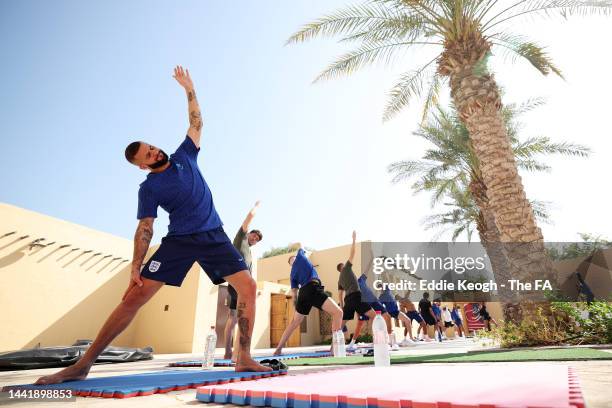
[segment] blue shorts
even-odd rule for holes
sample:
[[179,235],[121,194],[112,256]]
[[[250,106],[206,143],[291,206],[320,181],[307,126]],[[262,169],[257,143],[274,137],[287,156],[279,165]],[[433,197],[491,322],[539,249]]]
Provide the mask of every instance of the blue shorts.
[[397,304],[384,302],[383,304],[387,312],[392,318],[397,319],[399,316],[399,309],[397,308]]
[[383,314],[386,312],[386,309],[384,305],[380,302],[371,302],[370,304],[373,310],[376,311],[380,311],[382,315]]
[[414,310],[412,311],[407,312],[407,316],[412,320],[416,320],[419,324],[423,322],[423,318],[422,317],[417,311]]
[[225,282],[224,278],[237,272],[248,269],[242,257],[233,245],[223,229],[221,227],[208,231],[186,235],[164,237],[160,246],[147,262],[140,275],[145,278],[166,283],[173,286],[180,286],[189,271],[195,262],[199,264],[214,284],[218,285]]

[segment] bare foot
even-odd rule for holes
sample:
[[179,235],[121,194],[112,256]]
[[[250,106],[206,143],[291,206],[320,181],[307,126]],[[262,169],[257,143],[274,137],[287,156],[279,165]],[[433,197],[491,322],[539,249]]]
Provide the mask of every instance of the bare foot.
[[231,352],[227,352],[225,353],[223,358],[226,359],[232,359],[232,352],[230,351]]
[[264,366],[249,358],[236,364],[235,369],[236,372],[265,372],[272,371],[272,368]]
[[273,356],[280,356],[282,354],[282,350],[278,350],[277,348],[273,354]]
[[90,367],[82,367],[75,364],[64,369],[58,372],[51,375],[40,377],[35,383],[35,385],[44,385],[60,383],[68,381],[73,381],[85,379],[89,373]]

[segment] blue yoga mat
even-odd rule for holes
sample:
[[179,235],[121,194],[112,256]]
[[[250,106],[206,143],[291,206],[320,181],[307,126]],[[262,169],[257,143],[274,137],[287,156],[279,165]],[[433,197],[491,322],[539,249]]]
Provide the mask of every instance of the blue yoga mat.
[[51,389],[72,390],[75,395],[83,396],[113,398],[124,398],[148,395],[199,387],[205,385],[211,385],[256,379],[286,374],[286,370],[263,373],[252,372],[216,371],[205,370],[199,371],[175,370],[137,374],[95,378],[49,385],[38,385],[28,384],[3,387],[3,392],[12,389]]
[[[305,352],[301,353],[285,354],[278,356],[262,356],[252,357],[256,361],[261,361],[265,359],[272,359],[283,360],[303,358],[308,358],[327,357],[331,356],[331,352],[327,351],[318,351],[314,352]],[[192,360],[190,361],[185,361],[170,363],[169,366],[172,367],[194,367],[203,365],[201,360]],[[232,366],[235,364],[229,359],[215,359],[214,366]]]

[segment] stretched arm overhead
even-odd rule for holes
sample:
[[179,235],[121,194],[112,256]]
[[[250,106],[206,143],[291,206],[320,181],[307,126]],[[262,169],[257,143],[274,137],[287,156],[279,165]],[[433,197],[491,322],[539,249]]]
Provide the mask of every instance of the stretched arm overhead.
[[131,272],[131,277],[130,282],[124,296],[136,285],[142,286],[142,281],[140,277],[141,269],[142,264],[148,250],[153,234],[153,228],[154,218],[148,217],[140,220],[137,227],[134,238],[134,247]]
[[198,102],[192,81],[188,70],[184,70],[182,66],[175,67],[173,76],[177,81],[186,91],[188,101],[189,123],[189,127],[187,134],[193,141],[193,142],[198,149],[200,146],[201,131],[203,124],[203,122]]
[[356,248],[355,250],[356,244],[356,231],[353,231],[352,236],[352,243],[348,260],[352,265],[353,263],[353,262],[355,254]]
[[260,201],[256,201],[256,202],[251,210],[250,210],[242,224],[242,229],[244,233],[248,232],[249,226],[255,215],[257,209],[260,204]]

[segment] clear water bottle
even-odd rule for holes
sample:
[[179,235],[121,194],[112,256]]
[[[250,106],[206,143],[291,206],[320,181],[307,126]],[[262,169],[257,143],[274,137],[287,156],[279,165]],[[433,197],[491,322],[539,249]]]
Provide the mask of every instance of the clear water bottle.
[[376,311],[376,316],[373,321],[372,325],[374,345],[374,361],[376,367],[381,367],[390,366],[390,353],[388,344],[389,340],[386,323],[382,317],[380,311]]
[[333,332],[332,336],[333,344],[333,353],[335,357],[346,357],[346,348],[344,336],[344,335],[341,329],[337,331]]
[[214,367],[214,358],[217,341],[217,337],[215,329],[215,326],[211,326],[210,331],[206,338],[206,344],[205,348],[204,359],[202,363],[202,368],[210,369]]

